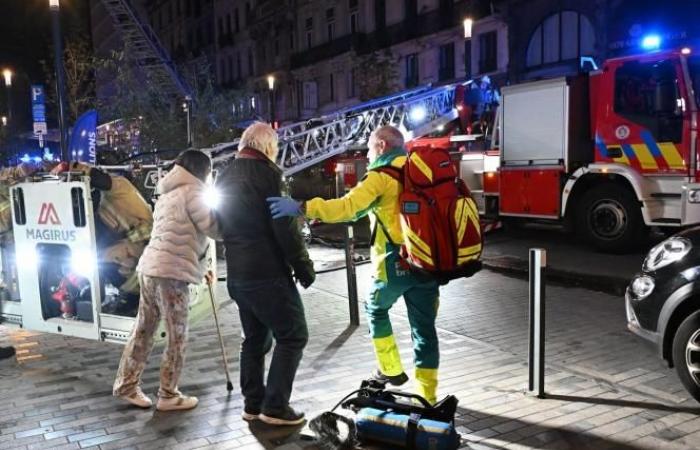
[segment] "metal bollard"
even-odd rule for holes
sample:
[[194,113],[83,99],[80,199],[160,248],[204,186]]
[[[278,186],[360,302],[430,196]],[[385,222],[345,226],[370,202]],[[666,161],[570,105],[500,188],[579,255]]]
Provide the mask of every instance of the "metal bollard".
[[544,398],[545,394],[544,388],[545,384],[545,292],[546,270],[546,250],[534,248],[529,250],[529,350],[528,367],[529,373],[528,390],[531,392],[536,390],[538,398]]
[[[344,232],[344,244],[347,280],[350,324],[355,326],[359,326],[359,308],[357,290],[357,286],[356,271],[354,259],[354,236],[353,229],[351,224],[346,224]],[[340,163],[336,170],[336,195],[338,198],[342,197],[345,191],[345,186],[342,166]]]

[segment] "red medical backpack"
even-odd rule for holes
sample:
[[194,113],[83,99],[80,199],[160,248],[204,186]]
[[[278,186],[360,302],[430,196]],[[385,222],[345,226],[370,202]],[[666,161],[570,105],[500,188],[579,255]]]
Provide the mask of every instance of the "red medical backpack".
[[[422,147],[416,147],[410,153],[403,169],[387,166],[372,170],[387,174],[401,183],[403,188],[399,197],[400,207],[400,219],[403,241],[401,252],[403,258],[413,270],[432,275],[443,284],[452,279],[471,276],[481,269],[482,236],[477,205],[464,181],[460,178],[447,150]],[[383,224],[378,220],[379,225],[384,228]]]

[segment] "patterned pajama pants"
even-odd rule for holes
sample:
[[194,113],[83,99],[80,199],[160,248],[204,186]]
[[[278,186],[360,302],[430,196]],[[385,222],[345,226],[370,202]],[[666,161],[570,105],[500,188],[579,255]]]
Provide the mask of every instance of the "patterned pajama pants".
[[155,333],[161,318],[165,319],[167,342],[163,354],[160,370],[160,388],[158,394],[162,399],[180,395],[177,387],[184,361],[188,329],[188,311],[189,295],[188,282],[140,275],[140,300],[136,323],[122,356],[113,389],[114,396],[130,396],[136,392],[148,358],[153,347]]

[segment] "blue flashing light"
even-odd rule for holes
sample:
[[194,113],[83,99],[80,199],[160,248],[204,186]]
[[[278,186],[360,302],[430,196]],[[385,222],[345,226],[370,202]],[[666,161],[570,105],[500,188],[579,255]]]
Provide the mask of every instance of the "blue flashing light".
[[25,153],[20,159],[21,162],[25,163],[29,163],[31,160],[29,154]]
[[42,157],[38,156],[34,156],[32,159],[33,162],[36,163],[41,163],[42,161]]
[[649,35],[645,36],[642,40],[641,45],[644,50],[656,50],[660,48],[661,44],[661,36],[653,34],[655,35]]

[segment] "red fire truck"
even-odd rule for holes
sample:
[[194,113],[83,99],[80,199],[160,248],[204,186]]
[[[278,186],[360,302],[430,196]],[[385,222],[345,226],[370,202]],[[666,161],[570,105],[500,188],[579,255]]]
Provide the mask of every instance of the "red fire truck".
[[659,52],[608,60],[596,71],[586,75],[530,82],[504,87],[493,125],[494,132],[488,150],[468,151],[469,135],[416,139],[410,146],[424,146],[462,148],[460,171],[478,199],[483,215],[497,219],[558,221],[574,228],[581,236],[601,250],[611,252],[627,251],[639,244],[649,227],[675,228],[700,223],[700,173],[698,169],[698,105],[700,101],[700,56],[691,56],[689,48],[678,52]]

